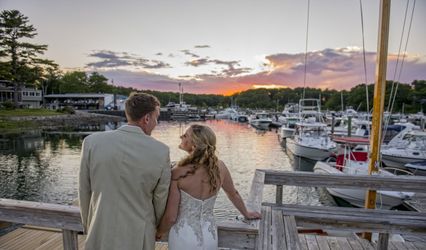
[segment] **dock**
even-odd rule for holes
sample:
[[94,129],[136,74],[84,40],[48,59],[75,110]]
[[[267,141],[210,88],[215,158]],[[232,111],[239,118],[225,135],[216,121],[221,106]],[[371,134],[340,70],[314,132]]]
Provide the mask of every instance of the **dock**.
[[[283,204],[284,186],[317,187],[366,188],[377,190],[402,191],[410,191],[420,194],[425,193],[426,177],[410,176],[394,176],[390,177],[361,175],[332,175],[293,171],[282,171],[259,169],[255,172],[246,206],[253,210],[262,212],[262,219],[253,221],[218,221],[218,237],[220,249],[255,249],[259,250],[282,249],[299,249],[303,250],[317,249],[321,250],[346,249],[426,249],[426,213],[414,211],[401,211],[359,208],[317,206],[298,204]],[[27,225],[0,237],[0,249],[83,249],[84,236],[80,233],[82,229],[80,218],[80,212],[78,207],[35,202],[0,199],[0,221],[23,224]],[[276,185],[276,203],[263,202],[263,190],[265,185]],[[392,234],[412,235],[416,239],[422,239],[412,241],[402,240],[396,241],[392,240]],[[369,241],[361,237],[362,232],[370,232],[378,234],[377,240]],[[157,242],[156,249],[167,249],[167,244],[163,242]],[[334,235],[330,232],[339,232],[339,235]]]

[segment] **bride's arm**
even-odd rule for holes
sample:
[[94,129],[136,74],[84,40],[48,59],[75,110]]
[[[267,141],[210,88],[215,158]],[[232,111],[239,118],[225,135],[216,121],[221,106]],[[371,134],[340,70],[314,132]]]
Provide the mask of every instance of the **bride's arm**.
[[167,202],[166,209],[157,230],[156,236],[157,240],[161,238],[164,234],[166,234],[175,223],[178,215],[178,211],[180,200],[180,194],[178,186],[178,180],[179,176],[175,168],[173,169],[172,170],[172,179],[170,184],[170,188]]
[[222,167],[221,169],[223,172],[223,178],[222,187],[229,199],[233,204],[245,218],[250,219],[257,219],[261,218],[261,214],[258,212],[252,211],[248,211],[241,196],[235,188],[231,175],[225,164],[221,162]]

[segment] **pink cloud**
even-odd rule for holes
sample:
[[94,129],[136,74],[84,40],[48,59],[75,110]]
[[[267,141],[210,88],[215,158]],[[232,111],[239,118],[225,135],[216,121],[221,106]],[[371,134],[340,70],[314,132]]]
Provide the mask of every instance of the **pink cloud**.
[[[228,94],[237,91],[249,89],[254,85],[268,85],[272,84],[294,88],[303,86],[304,72],[304,53],[294,54],[281,53],[266,56],[267,64],[265,65],[267,69],[261,72],[239,76],[239,74],[223,74],[223,72],[213,72],[209,74],[194,75],[192,79],[186,76],[185,80],[175,79],[168,76],[148,73],[143,71],[139,72],[134,72],[123,70],[107,70],[101,73],[111,79],[117,84],[143,89],[150,89],[164,91],[178,91],[177,83],[181,81],[186,92],[199,93],[213,93]],[[349,48],[341,48],[337,49],[326,49],[319,51],[309,52],[307,58],[306,86],[318,88],[348,89],[365,81],[363,54],[361,50]],[[399,82],[410,83],[416,79],[426,79],[426,55],[418,56],[407,55],[403,64],[403,69]],[[375,52],[366,52],[367,82],[374,82],[376,54]],[[399,70],[394,79],[394,75],[397,59],[397,55],[391,54],[388,59],[388,65],[387,80],[398,80],[399,76]],[[402,57],[399,58],[399,66],[401,66]]]

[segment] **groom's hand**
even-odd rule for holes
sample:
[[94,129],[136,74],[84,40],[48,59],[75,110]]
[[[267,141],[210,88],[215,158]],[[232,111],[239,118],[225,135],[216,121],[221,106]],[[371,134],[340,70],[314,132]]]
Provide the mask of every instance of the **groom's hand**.
[[158,232],[160,231],[157,231],[155,237],[156,241],[162,240],[161,239],[164,235],[165,234]]

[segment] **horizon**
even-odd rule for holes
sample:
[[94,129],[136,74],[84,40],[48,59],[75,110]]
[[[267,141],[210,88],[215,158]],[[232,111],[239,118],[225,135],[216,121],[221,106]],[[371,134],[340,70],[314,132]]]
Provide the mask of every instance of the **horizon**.
[[[54,60],[64,72],[78,70],[90,73],[96,71],[108,78],[110,84],[149,90],[179,92],[177,83],[181,82],[185,92],[195,94],[219,94],[228,96],[245,90],[257,88],[288,88],[306,87],[326,89],[347,90],[361,83],[371,83],[375,81],[375,73],[379,1],[362,1],[364,18],[366,75],[365,77],[359,1],[324,0],[310,3],[308,44],[306,45],[307,1],[228,1],[200,2],[193,0],[186,0],[164,4],[153,0],[120,2],[110,1],[87,1],[77,0],[70,3],[62,1],[46,0],[40,3],[28,0],[2,0],[1,9],[18,9],[37,30],[38,35],[30,42],[49,45],[44,57]],[[387,79],[406,83],[426,79],[426,30],[422,27],[426,20],[426,1],[416,1],[412,23],[410,28],[413,1],[392,0]],[[307,47],[306,84],[304,84],[304,74],[305,45]],[[408,6],[403,38],[401,38],[405,11]],[[409,29],[409,38],[406,44]]]

